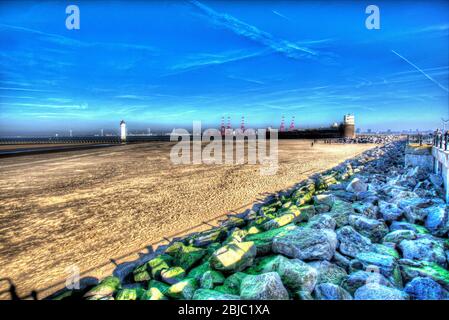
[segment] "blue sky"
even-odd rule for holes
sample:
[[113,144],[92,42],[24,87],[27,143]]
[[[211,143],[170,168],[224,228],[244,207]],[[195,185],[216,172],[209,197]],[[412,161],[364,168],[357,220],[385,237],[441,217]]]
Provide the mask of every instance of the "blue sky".
[[[4,2],[0,3],[0,134],[43,132],[57,132],[117,129],[120,119],[126,119],[130,129],[189,127],[193,120],[201,120],[206,127],[219,127],[222,116],[230,116],[233,124],[237,127],[243,114],[249,126],[260,128],[269,125],[278,126],[283,114],[288,125],[293,115],[299,127],[323,125],[342,120],[344,113],[355,113],[357,126],[363,129],[430,129],[440,125],[442,117],[449,117],[448,89],[449,85],[449,6],[447,2],[431,1],[370,2],[360,1],[309,2],[303,1],[183,1],[69,2],[80,7],[80,30],[68,30],[65,26],[67,2]],[[374,3],[380,7],[381,30],[368,30],[365,26],[365,7]]]

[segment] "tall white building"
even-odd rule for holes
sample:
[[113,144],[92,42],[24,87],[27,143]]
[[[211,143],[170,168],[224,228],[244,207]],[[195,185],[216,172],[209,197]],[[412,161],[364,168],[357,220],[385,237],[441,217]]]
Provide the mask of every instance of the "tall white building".
[[126,134],[127,136],[126,128],[126,124],[124,120],[123,119],[120,123],[120,133],[121,141],[124,142],[126,141]]

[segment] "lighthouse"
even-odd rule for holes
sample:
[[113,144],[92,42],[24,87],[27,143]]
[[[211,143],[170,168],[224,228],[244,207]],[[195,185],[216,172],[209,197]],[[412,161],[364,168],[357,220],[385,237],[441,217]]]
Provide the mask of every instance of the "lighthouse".
[[126,142],[126,124],[124,120],[123,119],[120,123],[120,137],[122,142]]

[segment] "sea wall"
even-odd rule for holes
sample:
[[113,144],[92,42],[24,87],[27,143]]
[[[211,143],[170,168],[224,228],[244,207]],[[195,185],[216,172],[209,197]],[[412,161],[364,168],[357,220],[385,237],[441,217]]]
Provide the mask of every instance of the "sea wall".
[[[405,167],[404,162],[405,141],[396,141],[370,150],[325,172],[313,175],[286,194],[279,195],[258,209],[230,217],[214,228],[177,239],[150,260],[138,266],[122,280],[112,275],[96,286],[82,292],[83,299],[98,300],[221,299],[382,299],[447,299],[449,287],[449,243],[447,239],[449,227],[447,206],[443,199],[444,191],[442,178],[423,167]],[[81,296],[72,292],[63,293],[58,299]]]

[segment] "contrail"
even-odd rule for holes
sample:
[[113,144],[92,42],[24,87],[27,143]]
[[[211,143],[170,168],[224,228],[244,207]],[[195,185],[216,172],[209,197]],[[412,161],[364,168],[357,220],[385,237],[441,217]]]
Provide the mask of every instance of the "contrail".
[[429,75],[424,72],[424,71],[407,59],[393,50],[391,50],[393,53],[405,61],[412,66],[430,80],[440,87],[440,88],[449,93],[449,92],[448,88],[445,87],[434,79]]

